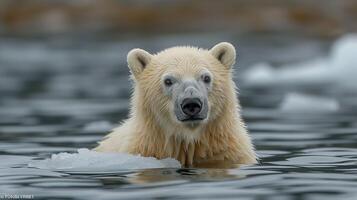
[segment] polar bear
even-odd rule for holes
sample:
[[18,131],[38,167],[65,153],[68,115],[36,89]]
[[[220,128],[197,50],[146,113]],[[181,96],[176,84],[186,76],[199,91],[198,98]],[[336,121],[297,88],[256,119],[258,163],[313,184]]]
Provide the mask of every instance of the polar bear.
[[94,150],[101,152],[117,152],[134,154],[161,159],[169,157],[177,159],[185,167],[225,166],[236,164],[255,164],[257,159],[252,143],[240,114],[240,107],[236,91],[236,86],[232,79],[232,68],[235,62],[236,54],[234,46],[226,41],[216,45],[209,50],[192,47],[173,47],[152,55],[143,49],[133,49],[128,53],[127,60],[134,86],[131,102],[130,117],[105,137]]

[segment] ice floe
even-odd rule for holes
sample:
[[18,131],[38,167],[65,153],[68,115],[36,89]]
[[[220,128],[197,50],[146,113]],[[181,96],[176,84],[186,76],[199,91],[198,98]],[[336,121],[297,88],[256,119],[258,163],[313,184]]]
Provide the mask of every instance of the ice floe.
[[284,98],[281,104],[280,103],[280,108],[282,111],[291,112],[301,112],[305,113],[316,112],[333,112],[338,111],[340,106],[339,105],[338,101],[332,98],[318,96],[305,94],[295,93],[288,93]]
[[260,63],[252,66],[244,73],[243,78],[244,83],[251,86],[262,86],[278,84],[293,85],[311,85],[332,83],[334,87],[342,88],[348,90],[355,90],[357,87],[356,81],[357,71],[357,34],[350,34],[352,35],[347,35],[337,40],[332,46],[329,56],[299,63],[285,65],[277,68],[267,63]]
[[83,127],[83,130],[89,132],[87,131],[92,132],[101,132],[108,131],[114,128],[114,125],[107,121],[94,121],[96,122],[92,122],[87,124]]
[[107,172],[125,170],[148,169],[161,168],[180,168],[181,166],[177,160],[169,158],[159,160],[155,158],[151,157],[143,157],[139,155],[135,155],[120,153],[106,153],[98,152],[87,149],[78,149],[78,153],[65,153],[53,154],[50,158],[42,160],[35,160],[31,161],[28,165],[30,167],[42,169],[46,169],[56,171],[75,172],[79,173],[84,172],[96,173]]

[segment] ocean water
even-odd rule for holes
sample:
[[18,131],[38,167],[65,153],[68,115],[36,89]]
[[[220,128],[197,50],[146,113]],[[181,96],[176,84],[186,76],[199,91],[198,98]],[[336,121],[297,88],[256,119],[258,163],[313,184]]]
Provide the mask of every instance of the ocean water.
[[[20,195],[24,198],[43,199],[269,199],[275,200],[286,199],[357,199],[357,93],[356,86],[357,50],[354,44],[354,36],[347,36],[337,42],[291,36],[241,36],[225,34],[221,35],[206,35],[164,36],[140,39],[64,38],[31,39],[9,38],[0,38],[0,199],[12,195]],[[207,48],[222,40],[231,41],[238,46],[238,61],[234,78],[240,88],[239,95],[243,108],[242,113],[255,144],[260,160],[258,165],[227,169],[210,169],[180,168],[173,162],[160,161],[153,159],[93,155],[83,148],[91,148],[111,129],[127,116],[131,89],[125,60],[127,51],[137,46],[154,51],[178,44],[192,44]],[[55,156],[56,162],[45,163],[55,153],[63,156]],[[315,75],[310,77],[307,66],[313,66]]]

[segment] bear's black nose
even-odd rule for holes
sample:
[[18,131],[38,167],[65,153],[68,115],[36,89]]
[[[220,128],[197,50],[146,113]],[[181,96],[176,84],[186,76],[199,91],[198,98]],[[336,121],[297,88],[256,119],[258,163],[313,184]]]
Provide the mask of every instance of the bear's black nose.
[[200,99],[196,98],[185,98],[182,102],[181,107],[182,111],[188,116],[192,117],[196,115],[200,112],[202,107],[202,103],[201,103]]

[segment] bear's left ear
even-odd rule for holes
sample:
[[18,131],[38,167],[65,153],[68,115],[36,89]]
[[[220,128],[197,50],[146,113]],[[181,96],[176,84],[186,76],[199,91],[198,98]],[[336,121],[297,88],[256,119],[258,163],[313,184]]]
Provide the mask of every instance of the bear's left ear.
[[235,62],[236,57],[236,53],[235,49],[233,45],[227,42],[221,42],[209,50],[210,53],[218,60],[228,69],[232,68]]
[[142,49],[133,49],[128,53],[127,58],[128,65],[132,74],[133,74],[135,78],[139,78],[138,77],[141,73],[147,66],[150,62],[152,57],[152,55],[146,51]]

